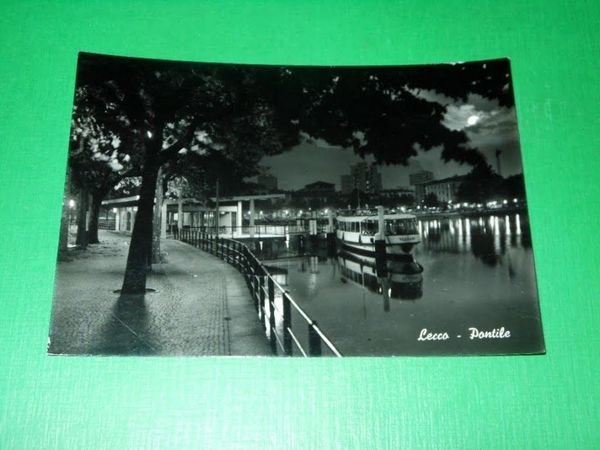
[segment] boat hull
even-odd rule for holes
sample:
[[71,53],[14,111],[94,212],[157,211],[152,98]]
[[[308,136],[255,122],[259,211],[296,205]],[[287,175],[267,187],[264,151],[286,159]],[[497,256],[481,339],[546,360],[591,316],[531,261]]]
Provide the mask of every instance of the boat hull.
[[[375,243],[376,241],[374,236],[364,236],[357,233],[346,232],[338,230],[336,234],[338,240],[342,245],[342,247],[350,251],[362,254],[375,255]],[[386,254],[391,255],[400,255],[410,253],[413,249],[420,241],[420,235],[410,235],[400,236],[396,235],[394,236],[386,236],[384,240],[385,244]]]

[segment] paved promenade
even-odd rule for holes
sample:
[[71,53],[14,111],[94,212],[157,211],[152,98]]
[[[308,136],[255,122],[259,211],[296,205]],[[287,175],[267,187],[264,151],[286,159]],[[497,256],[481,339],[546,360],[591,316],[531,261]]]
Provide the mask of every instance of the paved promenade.
[[59,354],[158,355],[271,355],[268,341],[261,328],[248,290],[242,277],[234,268],[215,257],[181,242],[169,239],[162,241],[162,250],[166,255],[167,263],[154,265],[154,272],[148,276],[147,287],[157,291],[135,298],[121,298],[113,291],[121,287],[130,237],[102,230],[100,238],[101,244],[89,246],[87,251],[72,252],[73,261],[58,263],[49,352]]

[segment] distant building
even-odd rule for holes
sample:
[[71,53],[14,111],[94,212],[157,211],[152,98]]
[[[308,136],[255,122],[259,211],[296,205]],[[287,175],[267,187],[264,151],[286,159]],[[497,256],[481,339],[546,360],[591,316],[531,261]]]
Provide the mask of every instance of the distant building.
[[464,176],[454,176],[440,180],[436,180],[428,182],[423,185],[424,189],[424,196],[431,194],[435,194],[439,202],[448,203],[449,201],[456,202],[457,198],[456,196],[460,186],[466,177]]
[[379,192],[382,188],[382,178],[380,172],[375,164],[371,164],[368,171],[366,191],[373,193]]
[[409,175],[409,179],[410,185],[414,185],[423,184],[433,180],[433,173],[430,171],[423,170],[418,172]]
[[425,195],[425,183],[431,182],[433,179],[433,173],[430,171],[423,170],[409,175],[409,179],[410,185],[415,186],[415,199],[417,203],[423,202]]
[[350,175],[343,175],[341,179],[342,193],[349,193],[356,189],[365,193],[375,193],[380,191],[382,187],[382,179],[377,167],[375,164],[368,164],[365,162],[360,162],[350,166]]
[[292,193],[292,197],[303,202],[307,207],[318,208],[331,204],[335,201],[336,197],[335,184],[321,181],[317,181],[306,185],[303,188]]
[[366,191],[367,177],[367,172],[368,166],[366,162],[361,162],[351,166],[351,176],[353,180],[353,188],[358,190],[364,192]]
[[261,174],[263,175],[258,175],[257,180],[257,184],[267,191],[277,191],[278,187],[278,179],[274,176],[270,174]]
[[316,182],[305,185],[305,187],[301,189],[301,191],[308,192],[322,193],[324,192],[328,193],[335,192],[335,184],[321,181]]

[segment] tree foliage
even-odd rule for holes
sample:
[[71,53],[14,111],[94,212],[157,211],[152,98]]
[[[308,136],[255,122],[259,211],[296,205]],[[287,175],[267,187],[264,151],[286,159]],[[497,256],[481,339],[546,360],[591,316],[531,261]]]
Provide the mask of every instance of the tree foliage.
[[434,66],[394,67],[337,67],[325,68],[303,67],[283,67],[272,73],[267,72],[268,83],[274,86],[271,100],[278,110],[304,137],[315,141],[324,140],[331,144],[354,149],[360,156],[373,155],[377,162],[391,164],[407,164],[410,157],[416,156],[418,151],[442,146],[442,159],[475,165],[484,160],[478,149],[468,148],[466,135],[462,132],[449,130],[442,123],[447,108],[444,104],[426,99],[421,93],[426,89],[456,101],[466,101],[470,93],[497,100],[501,106],[512,106],[514,101],[509,76],[509,64],[506,59],[479,63]]
[[484,203],[495,200],[498,201],[515,198],[522,200],[525,198],[525,189],[523,175],[519,174],[504,178],[497,174],[489,164],[479,164],[472,169],[461,184],[457,192],[457,199],[459,202],[478,203]]

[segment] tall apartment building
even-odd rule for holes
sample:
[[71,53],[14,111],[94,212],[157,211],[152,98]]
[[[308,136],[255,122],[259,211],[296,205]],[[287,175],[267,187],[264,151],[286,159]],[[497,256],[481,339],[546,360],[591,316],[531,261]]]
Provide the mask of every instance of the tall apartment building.
[[425,189],[425,184],[433,180],[433,173],[430,171],[423,170],[409,175],[409,179],[410,185],[415,186],[415,200],[417,204],[421,203],[424,199],[426,194]]
[[375,193],[380,191],[382,187],[382,179],[377,167],[375,164],[369,164],[365,162],[360,162],[350,166],[350,175],[341,175],[341,191],[346,194],[356,190],[367,193]]

